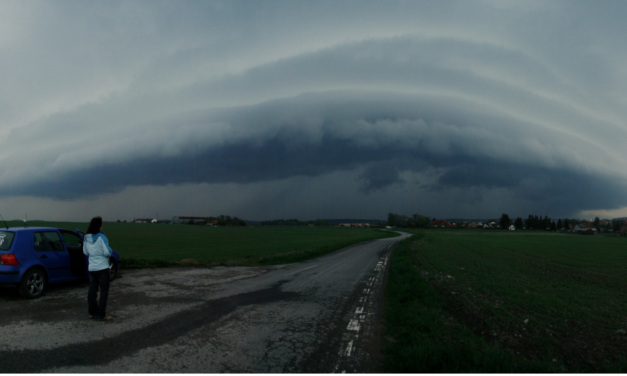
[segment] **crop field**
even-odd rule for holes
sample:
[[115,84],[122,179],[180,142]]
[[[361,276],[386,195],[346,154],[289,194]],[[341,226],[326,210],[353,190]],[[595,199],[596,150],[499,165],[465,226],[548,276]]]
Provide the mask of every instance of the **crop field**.
[[[472,231],[444,231],[425,230],[404,242],[394,254],[388,289],[390,300],[387,315],[389,334],[387,368],[395,372],[627,372],[627,237],[586,236],[540,232]],[[402,309],[413,305],[415,311],[404,319],[400,317]],[[393,324],[404,320],[412,324]]]
[[[322,255],[359,242],[398,235],[390,232],[372,229],[321,227],[213,227],[198,225],[142,224],[128,223],[105,223],[103,229],[109,239],[111,247],[119,253],[123,260],[123,267],[160,266],[172,265],[186,259],[192,259],[201,264],[273,264],[299,261]],[[83,231],[87,231],[88,223],[54,222],[31,222],[30,226],[41,226],[58,227],[73,230],[77,228]],[[22,226],[22,223],[12,222],[9,226]]]

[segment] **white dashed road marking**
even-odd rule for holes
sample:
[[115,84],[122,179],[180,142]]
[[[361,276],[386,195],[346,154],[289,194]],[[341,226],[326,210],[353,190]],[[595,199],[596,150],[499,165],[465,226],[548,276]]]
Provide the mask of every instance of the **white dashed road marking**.
[[[348,334],[345,336],[347,343],[340,352],[340,358],[334,370],[337,372],[343,359],[349,358],[355,354],[356,350],[356,339],[359,338],[359,333],[363,326],[365,324],[370,313],[366,311],[366,303],[370,295],[375,293],[376,289],[373,287],[383,279],[383,274],[389,258],[392,245],[387,247],[387,252],[377,264],[374,270],[376,272],[376,276],[369,278],[366,282],[367,287],[363,289],[361,296],[359,298],[359,306],[355,308],[355,312],[353,316],[350,320],[346,329]],[[341,373],[346,373],[346,370],[342,370]]]
[[347,327],[347,330],[356,331],[357,333],[360,329],[360,327],[359,320],[355,319],[351,319]]
[[350,357],[351,356],[351,352],[353,347],[353,340],[352,340],[348,343],[345,354],[346,357]]

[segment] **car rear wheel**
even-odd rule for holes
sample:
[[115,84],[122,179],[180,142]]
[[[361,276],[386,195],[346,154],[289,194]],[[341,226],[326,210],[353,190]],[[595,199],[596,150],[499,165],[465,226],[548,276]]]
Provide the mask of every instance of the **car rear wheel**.
[[18,288],[19,292],[24,298],[31,299],[37,298],[42,295],[47,283],[45,274],[42,270],[38,269],[32,269],[27,272],[23,277]]
[[110,280],[112,280],[116,277],[117,273],[117,264],[115,260],[113,259],[109,259],[109,266]]

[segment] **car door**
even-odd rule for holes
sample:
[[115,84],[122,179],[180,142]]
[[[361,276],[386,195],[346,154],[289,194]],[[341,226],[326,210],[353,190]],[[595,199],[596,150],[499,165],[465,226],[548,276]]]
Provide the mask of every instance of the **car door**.
[[46,230],[48,231],[36,231],[34,234],[33,247],[37,256],[48,270],[48,276],[49,282],[61,281],[72,277],[70,269],[71,263],[70,256],[65,247],[60,235],[57,231]]
[[86,257],[83,252],[83,238],[77,233],[69,230],[59,229],[59,231],[62,237],[70,257],[70,270],[72,275],[79,277],[87,275],[87,266]]

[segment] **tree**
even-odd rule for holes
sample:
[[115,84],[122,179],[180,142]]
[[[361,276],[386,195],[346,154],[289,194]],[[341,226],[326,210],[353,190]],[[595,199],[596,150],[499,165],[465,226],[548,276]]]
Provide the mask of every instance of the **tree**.
[[407,226],[408,221],[408,217],[404,215],[397,215],[396,220],[396,225],[399,226],[403,226],[403,227]]
[[518,217],[515,221],[514,225],[517,231],[518,230],[522,230],[524,226],[523,227],[523,222],[522,218]]
[[218,226],[227,226],[231,225],[231,221],[232,221],[231,217],[227,215],[221,215],[217,217],[218,221]]
[[600,232],[600,221],[599,217],[595,217],[594,222],[594,227],[596,228],[597,232]]
[[416,227],[416,224],[413,217],[408,217],[407,221],[406,223],[407,227]]
[[415,227],[417,227],[421,216],[416,213],[414,213],[410,218],[410,220],[411,224]]
[[500,226],[504,229],[508,229],[509,228],[511,224],[511,220],[507,214],[505,213],[503,213],[499,221]]
[[413,225],[417,227],[428,227],[430,222],[431,222],[430,218],[422,215],[417,214],[413,214],[411,218]]
[[563,228],[563,224],[561,219],[558,219],[557,225],[557,229],[560,230]]
[[395,226],[396,222],[396,219],[397,215],[393,213],[389,213],[388,216],[387,222],[388,226]]

